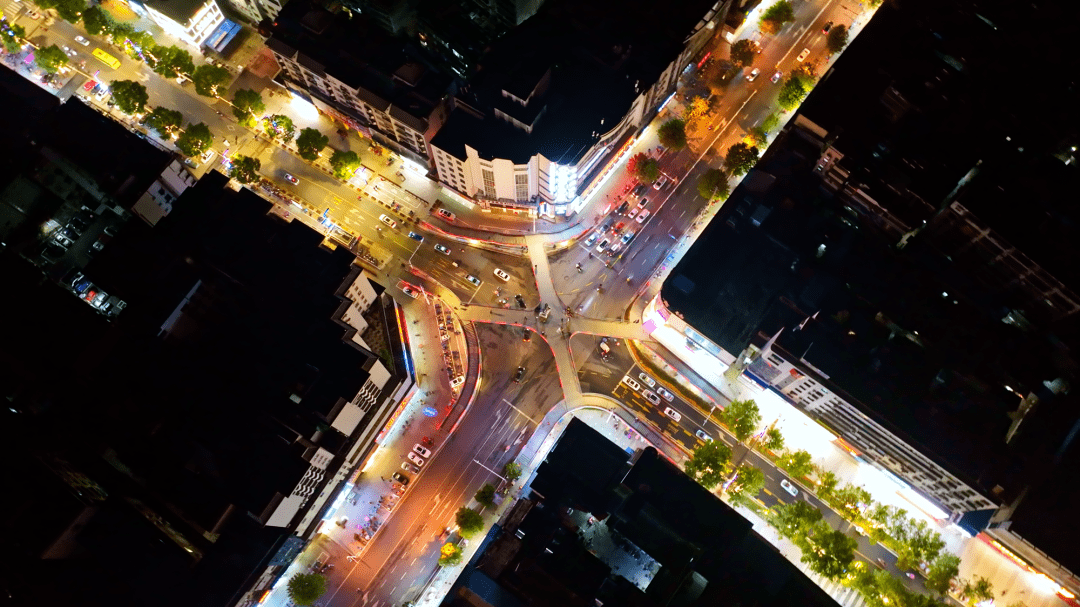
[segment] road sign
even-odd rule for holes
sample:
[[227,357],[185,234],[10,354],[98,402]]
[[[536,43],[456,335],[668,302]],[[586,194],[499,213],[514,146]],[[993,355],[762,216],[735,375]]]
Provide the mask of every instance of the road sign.
[[425,407],[422,412],[425,416],[430,417],[434,417],[438,415],[437,410],[431,407]]

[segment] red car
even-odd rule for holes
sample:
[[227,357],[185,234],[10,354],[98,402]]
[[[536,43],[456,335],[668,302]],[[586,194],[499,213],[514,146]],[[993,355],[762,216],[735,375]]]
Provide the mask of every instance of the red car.
[[97,84],[97,82],[93,80],[90,80],[85,83],[83,87],[84,91],[89,93]]

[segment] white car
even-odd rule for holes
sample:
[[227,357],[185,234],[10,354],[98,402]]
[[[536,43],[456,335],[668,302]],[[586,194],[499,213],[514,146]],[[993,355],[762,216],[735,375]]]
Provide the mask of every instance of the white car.
[[649,390],[643,390],[642,394],[644,398],[654,405],[660,405],[660,398],[653,392]]
[[392,228],[397,228],[397,223],[392,219],[388,216],[384,214],[380,214],[379,220],[386,225]]
[[754,68],[746,77],[747,81],[751,82],[755,80],[756,78],[760,73],[760,69],[756,68]]
[[796,60],[797,62],[801,62],[805,60],[809,55],[810,53],[810,49],[806,48],[804,48],[802,52],[797,56]]
[[664,415],[668,417],[677,422],[681,422],[681,414],[669,407],[666,407],[663,411]]
[[635,221],[641,225],[650,215],[650,210],[644,210],[636,217]]
[[425,460],[414,453],[411,452],[407,454],[407,458],[414,464],[419,468],[423,466],[425,462]]
[[403,293],[411,298],[415,299],[418,298],[419,292],[411,285],[405,284],[400,287]]
[[609,239],[605,238],[597,245],[596,250],[597,253],[603,252],[607,248],[610,243]]
[[80,36],[75,36],[74,41],[84,46],[89,46],[89,42],[87,39],[80,35]]
[[702,430],[698,429],[695,433],[696,437],[707,443],[713,441],[713,438],[708,434]]
[[799,492],[797,488],[789,481],[786,479],[782,479],[780,483],[781,487],[793,497],[797,497]]
[[596,242],[599,237],[598,233],[595,232],[589,236],[584,243],[585,247],[590,247]]
[[479,287],[482,283],[478,278],[470,274],[466,276],[466,280],[475,286]]
[[654,379],[647,375],[645,372],[639,373],[639,379],[640,379],[651,388],[655,387],[656,383]]
[[419,455],[426,458],[431,456],[431,451],[424,447],[419,444],[415,444],[413,448],[414,452]]
[[625,375],[621,381],[635,391],[641,388],[640,384],[635,380]]
[[669,402],[672,402],[674,397],[673,394],[661,386],[657,386],[656,391],[660,396]]
[[641,210],[640,207],[635,207],[631,209],[630,209],[626,216],[627,216],[628,219],[634,219],[640,210]]
[[299,181],[296,177],[288,173],[285,173],[284,176],[285,180],[294,185],[298,185]]
[[659,179],[653,184],[654,189],[660,190],[667,185],[668,179],[666,175],[661,175]]
[[493,272],[496,277],[505,282],[509,282],[510,277],[504,270],[497,268]]
[[456,218],[455,214],[447,210],[443,209],[438,209],[437,214],[445,220],[448,221],[454,221]]

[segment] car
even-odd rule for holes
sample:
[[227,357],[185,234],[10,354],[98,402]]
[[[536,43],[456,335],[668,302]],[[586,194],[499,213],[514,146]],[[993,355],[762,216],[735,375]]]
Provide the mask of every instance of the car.
[[810,49],[808,48],[804,48],[802,52],[797,56],[796,60],[797,62],[801,62],[805,60],[809,55],[810,53]]
[[658,394],[668,402],[672,402],[674,397],[672,393],[663,387],[658,385],[655,389]]
[[419,468],[416,466],[408,462],[402,462],[400,467],[402,471],[410,472],[415,474],[419,472]]
[[770,79],[772,83],[777,83],[782,77],[782,71],[778,71],[774,73],[772,77]]
[[89,279],[83,278],[78,282],[72,285],[72,289],[75,294],[81,295],[85,293],[93,287],[93,283]]
[[395,220],[384,214],[380,214],[379,220],[386,225],[392,228],[396,228],[397,224]]
[[643,372],[638,374],[640,379],[651,388],[656,386],[655,380],[645,373]]
[[58,244],[54,240],[43,244],[39,254],[45,261],[54,262],[58,261],[66,253],[66,249]]
[[601,232],[605,232],[609,230],[613,226],[614,220],[612,219],[608,219],[608,220],[604,222],[600,229]]
[[666,186],[669,180],[666,175],[661,175],[653,185],[654,189],[659,190]]
[[637,204],[637,207],[639,210],[644,208],[648,203],[649,202],[648,198],[641,198]]
[[833,25],[833,21],[829,21],[823,26],[822,33],[824,34],[828,34],[831,29]]
[[127,303],[114,296],[109,298],[103,310],[105,312],[107,307],[107,316],[111,317],[116,316],[126,308]]
[[28,10],[26,13],[27,17],[28,17],[33,20],[37,20],[41,18],[41,15],[38,11],[34,10]]
[[513,383],[520,383],[526,371],[525,367],[519,366],[513,378]]
[[681,414],[676,411],[670,407],[666,407],[663,411],[663,414],[676,422],[681,422]]
[[415,232],[410,231],[408,234],[408,237],[416,241],[421,243],[424,241],[424,237],[421,235]]
[[435,244],[434,249],[438,252],[445,255],[449,256],[451,253],[450,249],[440,244]]
[[466,280],[472,284],[478,287],[481,285],[481,281],[477,278],[471,274],[466,276]]
[[399,472],[392,473],[392,479],[397,482],[403,485],[407,485],[409,482],[409,478]]
[[616,234],[620,233],[626,225],[626,223],[624,222],[620,222],[614,227],[613,232]]
[[627,210],[629,207],[629,201],[625,201],[617,208],[616,213],[619,214],[624,214]]
[[590,247],[596,242],[599,237],[599,233],[595,232],[585,240],[584,245],[586,247]]
[[99,83],[96,88],[98,89],[95,96],[99,101],[102,100],[109,95],[110,89],[106,85]]
[[639,184],[632,190],[632,194],[636,197],[642,196],[647,190],[647,186],[644,184]]
[[413,452],[423,457],[427,458],[431,456],[431,451],[419,444],[415,444],[413,448]]
[[66,249],[71,247],[74,243],[74,241],[62,233],[57,231],[53,236],[53,241],[57,244]]
[[85,298],[92,307],[97,308],[101,308],[106,301],[109,297],[108,294],[103,291],[98,291],[93,298]]
[[523,327],[523,341],[528,343],[531,339],[532,334],[528,327]]
[[418,467],[420,467],[424,465],[425,460],[416,454],[411,452],[407,454],[407,459]]
[[103,250],[105,246],[111,239],[111,237],[103,233],[90,247],[95,251],[99,251]]
[[400,286],[403,293],[409,297],[414,299],[418,298],[419,293],[414,286],[407,284]]
[[115,236],[119,228],[115,225],[110,225],[105,227],[103,231],[106,234],[110,236]]
[[94,80],[88,80],[83,86],[83,90],[87,93],[91,93],[94,88],[98,83]]
[[622,235],[622,243],[625,244],[629,242],[634,239],[634,230],[627,230],[625,234]]
[[504,282],[509,282],[510,276],[504,271],[502,269],[496,268],[493,273],[498,278]]
[[798,497],[798,490],[791,482],[786,479],[782,479],[780,482],[781,487],[788,493],[794,497]]
[[77,54],[74,50],[69,47],[63,44],[61,48],[68,57],[73,57]]
[[635,380],[625,375],[621,381],[635,391],[641,388],[640,384]]
[[700,430],[695,431],[695,436],[701,440],[707,443],[713,441],[713,439],[710,435],[703,431],[704,430],[698,429]]
[[642,391],[642,394],[644,398],[654,405],[660,405],[660,399],[655,393],[647,389]]
[[750,82],[754,81],[760,73],[760,68],[754,68],[746,77],[746,81]]
[[628,219],[634,219],[640,210],[640,207],[635,207],[631,209],[630,209],[628,213],[626,215]]
[[58,283],[65,286],[72,287],[77,283],[84,279],[85,277],[81,271],[77,268],[71,268],[65,272],[58,281]]
[[89,41],[85,38],[83,36],[79,35],[74,38],[74,41],[81,45],[85,46],[89,46]]
[[71,227],[81,234],[89,227],[89,223],[93,221],[93,215],[87,217],[81,214],[75,216],[68,222],[67,227]]
[[442,218],[447,221],[455,221],[457,215],[445,209],[438,209],[437,214]]
[[515,294],[515,300],[521,308],[525,308],[526,306],[525,302],[521,294],[517,294],[516,296]]
[[617,242],[611,246],[607,251],[607,256],[613,256],[618,253],[621,249],[623,245],[621,242]]
[[641,225],[649,216],[651,212],[646,209],[641,212],[636,218],[635,221]]
[[[200,161],[204,163],[210,161],[214,156],[215,152],[211,149],[206,149],[200,156]],[[292,177],[291,175],[287,174],[287,176]],[[293,179],[297,179],[294,176]]]
[[298,185],[299,184],[299,180],[294,176],[288,173],[285,173],[284,176],[285,180],[294,185]]
[[80,239],[81,233],[69,226],[61,228],[60,233],[74,241]]
[[604,238],[596,247],[595,251],[599,253],[604,251],[610,243],[610,239]]

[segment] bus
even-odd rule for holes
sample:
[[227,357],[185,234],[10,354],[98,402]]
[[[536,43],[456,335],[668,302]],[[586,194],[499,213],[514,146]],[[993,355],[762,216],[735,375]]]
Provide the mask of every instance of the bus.
[[118,69],[121,65],[118,59],[99,48],[95,48],[92,53],[94,57],[114,69]]

